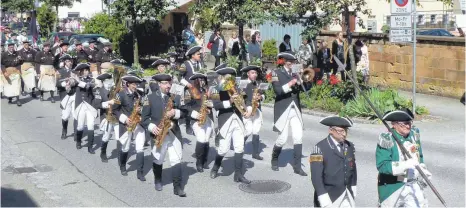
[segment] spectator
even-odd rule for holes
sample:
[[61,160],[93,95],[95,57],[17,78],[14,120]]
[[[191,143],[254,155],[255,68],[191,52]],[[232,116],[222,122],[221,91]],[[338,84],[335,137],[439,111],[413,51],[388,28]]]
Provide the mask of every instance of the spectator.
[[220,28],[219,28],[215,30],[215,31],[211,36],[209,39],[209,42],[212,43],[211,53],[215,58],[215,66],[216,68],[219,64],[220,66],[220,60],[221,58],[225,59],[226,57],[226,51],[225,53],[226,47],[226,43],[224,38],[221,32]]
[[360,54],[359,62],[357,64],[357,71],[359,71],[362,73],[363,77],[363,81],[367,84],[369,80],[369,57],[368,48],[365,43],[365,41],[358,40],[355,44],[359,48]]
[[72,26],[70,22],[70,20],[64,20],[66,21],[65,24],[65,31],[70,32],[72,31]]
[[238,56],[240,52],[239,39],[236,32],[234,32],[233,31],[232,36],[228,42],[228,50],[232,56]]
[[[345,43],[343,38],[343,34],[342,32],[338,32],[336,35],[336,39],[332,42],[332,55],[333,57],[337,57],[343,64],[346,63],[345,60]],[[338,70],[338,65],[335,60],[336,59],[332,58],[333,65],[332,66],[333,70],[332,74],[335,76]],[[344,77],[344,73],[342,70],[341,75],[343,79]]]
[[193,44],[196,44],[194,32],[191,30],[190,25],[191,24],[187,24],[182,32],[182,36],[183,42],[187,49],[188,48]]
[[201,65],[204,67],[206,67],[204,60],[205,54],[205,49],[204,38],[202,34],[201,33],[197,33],[196,35],[196,39],[195,40],[198,45],[202,47],[201,52],[200,50],[201,56]]
[[255,31],[254,34],[256,36],[256,40],[259,44],[260,46],[261,44],[261,40],[260,31]]
[[320,72],[316,74],[317,78],[317,80],[322,80],[325,73],[327,79],[331,78],[329,76],[331,68],[330,61],[331,52],[327,45],[327,43],[326,41],[322,41],[319,45],[319,50],[317,54],[317,68],[321,69],[320,70]]
[[292,49],[290,44],[291,36],[287,34],[286,34],[283,39],[284,40],[279,46],[279,50],[280,54],[282,52],[292,52]]
[[313,56],[312,51],[310,44],[308,44],[308,39],[307,37],[303,37],[302,39],[302,43],[299,48],[298,50],[297,57],[298,62],[303,65],[303,68],[307,68],[311,64]]
[[261,58],[261,46],[259,42],[257,40],[256,34],[255,34],[253,35],[252,35],[250,43],[248,45],[249,57],[251,62]]

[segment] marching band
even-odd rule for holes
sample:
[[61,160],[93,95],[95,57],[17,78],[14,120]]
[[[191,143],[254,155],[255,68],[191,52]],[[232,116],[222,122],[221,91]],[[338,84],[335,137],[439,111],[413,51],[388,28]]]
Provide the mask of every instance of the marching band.
[[[209,175],[213,179],[217,178],[223,160],[233,143],[234,159],[234,181],[246,184],[252,183],[244,176],[244,147],[250,136],[252,145],[252,158],[260,161],[260,132],[263,122],[261,104],[265,99],[265,92],[270,85],[275,93],[273,130],[279,133],[272,151],[271,167],[274,172],[279,170],[278,159],[290,133],[294,147],[293,172],[303,177],[308,175],[302,168],[302,152],[303,122],[299,93],[303,90],[301,76],[291,70],[297,58],[289,52],[279,53],[277,58],[281,60],[279,68],[271,72],[271,79],[261,83],[257,76],[262,72],[260,66],[247,66],[239,70],[223,64],[214,68],[218,77],[216,83],[208,83],[208,76],[200,72],[200,46],[191,47],[185,54],[189,60],[178,66],[175,61],[178,54],[170,54],[169,60],[159,59],[152,64],[159,72],[147,83],[118,62],[114,62],[109,42],[100,52],[91,42],[89,49],[83,50],[81,43],[77,43],[77,52],[74,58],[67,53],[67,42],[62,42],[56,50],[57,57],[51,52],[50,43],[45,43],[43,51],[37,52],[28,47],[28,42],[24,41],[24,47],[17,53],[9,42],[8,50],[2,53],[2,64],[6,68],[0,79],[1,89],[11,104],[14,97],[18,106],[22,79],[27,90],[33,98],[35,88],[40,89],[40,100],[44,101],[44,92],[49,92],[54,103],[54,91],[59,90],[62,126],[61,139],[66,139],[68,134],[68,121],[73,116],[76,148],[81,150],[83,137],[87,136],[89,154],[94,154],[94,124],[100,110],[100,128],[103,132],[100,156],[102,162],[108,162],[107,153],[108,143],[113,134],[117,140],[118,162],[121,174],[126,177],[128,173],[126,168],[130,148],[133,141],[136,153],[137,177],[140,181],[146,181],[143,170],[144,164],[144,148],[146,140],[151,140],[152,166],[155,190],[160,192],[163,188],[162,181],[163,164],[168,153],[175,195],[186,197],[182,183],[183,139],[179,121],[186,120],[186,134],[192,134],[196,137],[195,153],[197,173],[209,168],[207,160],[212,139],[217,141],[214,163]],[[321,124],[329,126],[329,135],[315,146],[309,158],[313,186],[315,187],[314,206],[355,207],[357,176],[354,144],[346,140],[348,129],[354,124],[350,119],[338,116],[331,116],[321,120]],[[424,164],[418,129],[411,126],[414,115],[408,111],[394,111],[385,115],[384,119],[392,122],[393,127],[413,154],[411,159],[402,158],[391,134],[381,134],[377,150],[377,168],[379,172],[379,199],[382,206],[399,206],[412,204],[417,200],[426,206],[427,202],[421,190],[425,187],[411,181],[419,178],[413,168],[420,164],[425,172],[431,177]],[[238,72],[247,74],[247,80],[237,80]],[[177,69],[182,77],[176,77],[171,73]],[[56,71],[55,62],[61,63]],[[36,72],[33,61],[40,70]],[[36,75],[40,82],[35,84]]]

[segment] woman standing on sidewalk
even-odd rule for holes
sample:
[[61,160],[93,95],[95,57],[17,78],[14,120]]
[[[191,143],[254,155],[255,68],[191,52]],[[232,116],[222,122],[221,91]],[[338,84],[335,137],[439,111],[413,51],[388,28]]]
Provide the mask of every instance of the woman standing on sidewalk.
[[224,37],[221,33],[221,31],[219,28],[215,30],[214,34],[212,34],[209,40],[209,43],[212,43],[211,53],[215,58],[215,66],[216,68],[219,64],[220,66],[220,60],[221,58],[225,59],[226,55],[225,53],[226,47],[226,43]]

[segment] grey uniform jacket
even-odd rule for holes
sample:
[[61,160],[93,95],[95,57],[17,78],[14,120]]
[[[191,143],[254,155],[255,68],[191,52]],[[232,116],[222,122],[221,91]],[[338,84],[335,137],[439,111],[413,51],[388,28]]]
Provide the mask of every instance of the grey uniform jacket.
[[223,125],[227,122],[229,118],[235,114],[239,117],[239,118],[242,123],[242,116],[233,103],[229,104],[229,106],[226,106],[225,103],[230,103],[230,97],[227,91],[219,91],[220,100],[216,100],[213,102],[214,106],[214,107],[218,112],[218,129],[222,129]]
[[[133,110],[135,102],[136,102],[139,97],[141,97],[140,102],[142,103],[142,97],[136,92],[131,93],[126,87],[125,89],[120,91],[117,95],[117,98],[120,100],[121,104],[116,104],[112,105],[112,113],[119,121],[119,136],[121,137],[127,131],[127,127],[124,120],[123,119],[125,116],[129,118]],[[142,107],[142,104],[139,106]]]

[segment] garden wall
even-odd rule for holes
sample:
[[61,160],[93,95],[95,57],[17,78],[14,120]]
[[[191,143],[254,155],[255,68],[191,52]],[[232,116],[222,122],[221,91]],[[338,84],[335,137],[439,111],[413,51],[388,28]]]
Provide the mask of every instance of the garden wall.
[[[465,91],[465,38],[453,37],[417,36],[416,69],[416,90],[423,93],[460,98]],[[378,87],[386,87],[399,88],[407,90],[412,90],[412,84],[413,72],[412,68],[413,50],[412,44],[394,44],[389,42],[387,35],[378,33],[374,34],[362,33],[353,33],[353,40],[362,39],[370,40],[368,45],[370,64],[370,85]],[[335,38],[335,32],[322,31],[317,39],[327,41],[331,49],[331,43]]]

